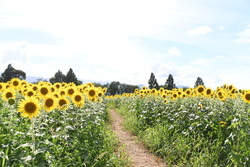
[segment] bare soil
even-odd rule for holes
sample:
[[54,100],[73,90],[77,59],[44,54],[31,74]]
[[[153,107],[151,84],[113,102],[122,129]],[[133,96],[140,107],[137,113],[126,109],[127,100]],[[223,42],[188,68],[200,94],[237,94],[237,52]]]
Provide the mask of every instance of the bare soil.
[[110,110],[110,116],[112,120],[112,128],[113,130],[116,134],[121,144],[125,146],[124,150],[126,154],[131,161],[131,166],[134,167],[164,167],[168,166],[163,162],[163,160],[157,157],[150,153],[149,152],[142,144],[138,142],[137,137],[133,135],[122,126],[123,120],[123,118],[113,110]]

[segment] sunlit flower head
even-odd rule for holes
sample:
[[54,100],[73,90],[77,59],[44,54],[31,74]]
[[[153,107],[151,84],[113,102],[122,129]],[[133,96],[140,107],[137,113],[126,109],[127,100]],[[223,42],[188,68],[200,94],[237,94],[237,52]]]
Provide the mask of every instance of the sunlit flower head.
[[196,87],[196,90],[198,94],[204,94],[205,89],[204,85],[200,85]]
[[44,97],[48,95],[50,92],[50,88],[49,90],[48,86],[40,86],[38,89],[38,94],[39,92],[40,96]]
[[2,94],[2,96],[3,100],[7,100],[6,101],[10,98],[15,98],[16,95],[15,90],[8,88],[10,89],[5,89]]
[[15,89],[19,89],[21,85],[21,80],[17,78],[13,78],[10,80],[11,86]]
[[18,107],[19,108],[18,111],[21,112],[21,116],[26,117],[31,119],[37,117],[40,113],[40,109],[41,107],[38,99],[33,97],[25,97],[25,99],[21,100]]
[[58,99],[58,108],[64,110],[66,110],[67,109],[69,105],[69,100],[65,97],[67,96],[60,96]]
[[83,106],[85,101],[83,95],[79,93],[77,93],[72,96],[72,100],[74,104],[75,105],[79,107],[82,107]]
[[66,93],[68,96],[73,96],[73,95],[76,91],[74,87],[72,86],[71,86],[67,88]]
[[48,112],[52,111],[53,110],[57,107],[57,98],[54,98],[53,96],[49,96],[45,98],[43,103],[44,109]]
[[247,91],[246,90],[242,96],[242,98],[246,103],[250,103],[250,90]]
[[87,96],[90,98],[92,98],[96,96],[97,94],[97,92],[95,88],[89,88],[87,91]]

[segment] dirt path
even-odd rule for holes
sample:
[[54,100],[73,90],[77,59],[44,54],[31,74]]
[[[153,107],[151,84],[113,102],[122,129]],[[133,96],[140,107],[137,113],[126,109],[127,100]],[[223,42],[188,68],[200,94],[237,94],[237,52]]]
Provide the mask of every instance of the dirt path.
[[114,110],[110,110],[110,114],[112,121],[112,128],[116,134],[119,140],[122,145],[125,145],[125,152],[128,156],[131,161],[131,165],[134,167],[166,167],[166,166],[162,161],[162,160],[149,153],[147,149],[145,149],[142,145],[137,142],[136,136],[133,135],[129,132],[123,129],[122,124],[123,120],[121,116],[117,114]]

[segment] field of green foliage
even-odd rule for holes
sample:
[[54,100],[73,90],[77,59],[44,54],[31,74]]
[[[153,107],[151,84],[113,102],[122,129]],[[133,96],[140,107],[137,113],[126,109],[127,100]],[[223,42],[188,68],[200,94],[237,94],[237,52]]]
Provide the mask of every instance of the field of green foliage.
[[39,117],[33,120],[31,120],[21,117],[20,114],[16,111],[15,106],[10,106],[2,101],[1,100],[0,117],[1,121],[0,122],[0,141],[1,145],[0,150],[0,160],[1,166],[56,166],[106,166],[122,166],[123,162],[114,152],[117,146],[117,140],[107,125],[109,121],[105,104],[100,103],[87,103],[84,108],[77,108],[71,105],[68,110],[62,111],[56,110],[49,113],[45,112]]
[[140,90],[136,89],[134,93],[111,96],[104,96],[106,88],[96,87],[90,83],[77,86],[73,84],[41,82],[37,84],[31,84],[15,78],[6,83],[0,83],[0,165],[4,167],[48,166],[56,167],[61,166],[84,166],[88,167],[119,166],[126,166],[129,162],[124,153],[118,151],[119,142],[110,128],[110,120],[108,112],[108,108],[112,107],[124,117],[126,127],[140,139],[150,151],[164,159],[168,165],[200,167],[241,166],[250,166],[250,90],[239,90],[231,85],[225,85],[214,90],[201,85],[195,88],[166,90],[162,88],[158,90],[144,87]]
[[[152,152],[164,158],[166,162],[170,165],[202,167],[223,166],[250,166],[250,111],[250,104],[244,101],[249,97],[247,92],[232,91],[227,89],[218,89],[211,93],[209,89],[209,97],[205,92],[206,90],[203,86],[203,90],[193,89],[184,91],[180,89],[171,91],[161,90],[140,90],[134,94],[126,94],[119,96],[109,97],[109,101],[110,105],[124,116],[126,122],[125,124],[127,128],[139,137]],[[218,97],[222,92],[225,97]]]
[[110,123],[106,104],[102,101],[103,90],[95,87],[91,84],[78,86],[66,84],[60,84],[54,85],[46,83],[35,84],[31,84],[18,80],[7,83],[0,83],[0,166],[5,167],[23,167],[34,166],[43,167],[47,166],[56,167],[73,166],[77,167],[82,166],[90,167],[109,166],[124,166],[125,160],[121,155],[117,154],[118,141],[115,137],[109,125]]

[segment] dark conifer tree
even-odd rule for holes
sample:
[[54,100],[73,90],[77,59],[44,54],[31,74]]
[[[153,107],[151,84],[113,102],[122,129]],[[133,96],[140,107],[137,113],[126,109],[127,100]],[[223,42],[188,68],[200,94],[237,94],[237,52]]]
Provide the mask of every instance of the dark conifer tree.
[[66,76],[65,81],[67,83],[73,82],[74,83],[77,85],[78,85],[78,81],[76,76],[72,69],[73,68],[70,68]]
[[154,88],[158,89],[159,87],[158,83],[155,77],[154,73],[151,73],[150,78],[148,81],[149,87],[150,89]]
[[170,74],[169,74],[168,78],[165,83],[164,88],[169,90],[173,90],[171,89],[176,88],[176,85],[175,85],[173,76]]
[[201,85],[205,86],[203,80],[199,77],[198,77],[194,85],[194,87],[196,87],[200,85]]
[[65,82],[66,77],[59,69],[58,72],[55,73],[54,77],[50,78],[50,82],[52,83],[61,82],[59,83],[64,82]]

